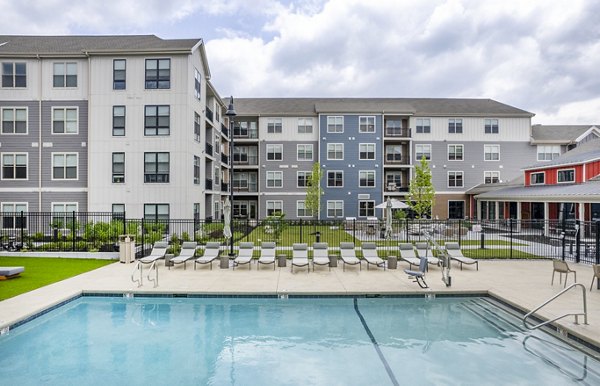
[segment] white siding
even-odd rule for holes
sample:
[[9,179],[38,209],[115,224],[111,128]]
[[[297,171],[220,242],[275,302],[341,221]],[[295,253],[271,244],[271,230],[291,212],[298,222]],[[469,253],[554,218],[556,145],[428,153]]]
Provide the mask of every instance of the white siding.
[[[412,130],[412,138],[417,141],[438,141],[442,140],[455,141],[484,141],[488,142],[511,141],[530,141],[530,130],[531,122],[530,118],[506,118],[491,116],[487,117],[463,117],[463,134],[452,134],[448,133],[448,119],[462,118],[460,117],[411,117],[409,123]],[[431,122],[431,133],[425,134],[416,132],[416,118],[430,118]],[[485,134],[484,127],[485,118],[498,119],[499,123],[499,130],[498,134]]]

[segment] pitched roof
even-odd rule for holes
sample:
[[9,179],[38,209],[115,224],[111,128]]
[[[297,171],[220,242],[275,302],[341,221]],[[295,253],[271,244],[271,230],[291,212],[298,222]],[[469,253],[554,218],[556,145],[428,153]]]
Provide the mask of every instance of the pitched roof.
[[594,127],[600,127],[599,125],[543,125],[537,124],[532,126],[532,143],[562,143],[566,144],[573,143],[583,134]]
[[236,111],[241,115],[315,115],[321,113],[379,113],[426,116],[480,116],[499,117],[503,116],[520,117],[531,117],[535,114],[489,99],[460,99],[438,98],[234,98]]
[[515,186],[524,186],[524,175],[520,174],[519,176],[511,180],[503,182],[489,184],[483,183],[475,186],[466,191],[466,194],[470,194],[475,195],[497,190]]
[[588,182],[579,184],[570,184],[566,185],[562,184],[554,185],[530,186],[510,187],[486,192],[475,196],[476,199],[481,200],[520,201],[518,200],[531,201],[539,200],[542,201],[554,200],[552,201],[577,201],[600,200],[600,181],[596,180],[589,180]]
[[552,167],[563,166],[583,163],[595,160],[600,159],[600,137],[586,142],[563,154],[551,161],[539,162],[533,165],[524,168],[524,170],[539,169],[544,169]]

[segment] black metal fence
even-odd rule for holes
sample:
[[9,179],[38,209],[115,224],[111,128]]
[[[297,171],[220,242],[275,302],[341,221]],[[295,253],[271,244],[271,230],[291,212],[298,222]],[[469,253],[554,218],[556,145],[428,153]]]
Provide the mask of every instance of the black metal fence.
[[[275,218],[261,220],[235,220],[232,227],[234,244],[243,241],[250,241],[258,245],[263,241],[275,241],[282,252],[286,252],[295,243],[327,242],[331,248],[336,249],[341,242],[354,242],[358,247],[364,242],[376,242],[382,256],[398,254],[398,243],[403,242],[417,243],[426,241],[428,235],[441,245],[449,241],[459,242],[465,255],[475,258],[557,258],[584,263],[600,263],[600,222],[521,220],[426,220],[394,219],[389,230],[385,220],[287,220]],[[58,213],[42,212],[20,212],[16,213],[0,213],[1,223],[0,233],[1,247],[5,250],[50,251],[117,251],[120,235],[131,235],[142,253],[158,240],[167,240],[176,246],[182,241],[195,241],[201,244],[211,241],[218,241],[227,247],[231,241],[224,237],[224,222],[195,219],[128,219],[124,213],[103,213],[81,212]]]

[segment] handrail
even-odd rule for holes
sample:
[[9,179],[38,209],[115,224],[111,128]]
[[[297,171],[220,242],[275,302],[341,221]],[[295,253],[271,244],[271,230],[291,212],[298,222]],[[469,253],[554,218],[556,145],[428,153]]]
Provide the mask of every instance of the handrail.
[[437,250],[440,260],[442,264],[442,280],[448,288],[451,286],[451,275],[450,277],[451,260],[447,250],[439,245],[428,231],[424,231],[423,234],[425,238],[428,242],[428,248],[426,251],[426,256],[429,248],[429,242],[431,242],[432,246],[431,250]]
[[[150,281],[154,283],[153,287],[155,288],[158,287],[158,270],[156,265],[156,261],[157,260],[153,261],[149,269],[147,276],[148,281]],[[154,269],[155,274],[155,278],[153,279],[150,277],[151,273]]]
[[[587,309],[586,292],[586,288],[580,283],[573,283],[568,287],[564,289],[557,294],[552,297],[544,302],[539,306],[525,315],[522,320],[524,327],[530,330],[533,330],[554,322],[558,320],[571,315],[575,317],[575,324],[579,324],[578,321],[578,317],[583,314],[584,318],[584,324],[588,325]],[[583,298],[583,313],[567,313],[563,315],[557,317],[551,320],[546,321],[531,327],[527,325],[527,320],[531,315],[545,306],[563,294],[576,286],[580,286],[582,288]]]
[[[133,271],[131,275],[131,279],[133,283],[137,282],[138,283],[138,287],[141,287],[143,284],[142,264],[140,261],[137,261]],[[139,270],[139,280],[137,279],[135,279],[135,275],[138,270]]]

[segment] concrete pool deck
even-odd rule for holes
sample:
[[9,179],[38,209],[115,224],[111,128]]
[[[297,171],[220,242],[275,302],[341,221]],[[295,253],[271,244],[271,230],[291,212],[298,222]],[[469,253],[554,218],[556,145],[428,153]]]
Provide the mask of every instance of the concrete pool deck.
[[[441,269],[432,266],[426,277],[430,289],[420,289],[417,284],[408,279],[403,270],[409,265],[400,261],[396,270],[366,269],[366,264],[360,272],[358,266],[347,266],[344,273],[342,266],[330,269],[321,266],[307,274],[306,268],[294,268],[294,273],[290,273],[290,266],[273,270],[272,266],[259,266],[253,262],[249,271],[247,265],[234,269],[219,269],[219,262],[215,261],[212,271],[208,265],[199,266],[195,271],[192,263],[188,263],[186,271],[181,264],[168,270],[163,261],[158,262],[159,284],[156,288],[144,277],[144,285],[139,287],[130,280],[135,264],[122,264],[117,262],[95,270],[0,302],[0,328],[12,325],[44,310],[82,293],[166,293],[278,295],[283,294],[317,294],[340,295],[371,294],[425,294],[429,293],[468,294],[488,294],[524,310],[531,310],[562,290],[564,285],[558,283],[558,273],[555,277],[554,285],[550,284],[552,273],[552,261],[500,260],[480,260],[478,272],[474,266],[465,266],[462,272],[454,262],[451,270],[452,286],[447,288],[441,279]],[[579,325],[574,324],[574,317],[570,316],[560,320],[556,324],[572,334],[600,347],[600,292],[595,285],[590,293],[589,288],[593,273],[590,265],[569,263],[570,268],[577,270],[577,281],[586,287],[589,325],[584,325],[582,316]],[[551,319],[568,312],[582,312],[582,298],[581,289],[576,287],[535,314],[543,318]],[[574,281],[570,273],[568,285]]]

